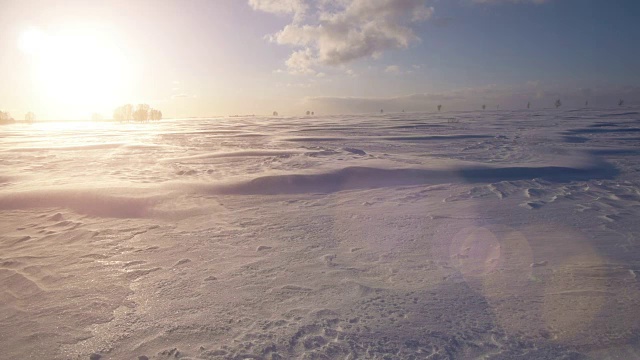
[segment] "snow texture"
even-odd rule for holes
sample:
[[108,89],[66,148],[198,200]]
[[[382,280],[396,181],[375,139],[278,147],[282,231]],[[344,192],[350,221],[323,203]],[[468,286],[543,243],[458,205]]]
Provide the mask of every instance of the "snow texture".
[[639,359],[640,355],[640,288],[637,277],[640,267],[640,221],[640,113],[631,107],[623,111],[606,109],[393,114],[287,118],[224,118],[201,120],[167,120],[152,124],[72,123],[14,124],[0,127],[0,359]]

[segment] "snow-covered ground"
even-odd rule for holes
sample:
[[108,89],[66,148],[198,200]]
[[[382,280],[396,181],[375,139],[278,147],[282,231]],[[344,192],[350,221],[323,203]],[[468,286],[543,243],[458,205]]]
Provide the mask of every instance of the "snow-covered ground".
[[170,120],[147,124],[42,123],[0,127],[0,359],[14,359],[434,359],[640,359],[640,109],[612,109],[476,112],[431,114],[409,113],[352,116]]

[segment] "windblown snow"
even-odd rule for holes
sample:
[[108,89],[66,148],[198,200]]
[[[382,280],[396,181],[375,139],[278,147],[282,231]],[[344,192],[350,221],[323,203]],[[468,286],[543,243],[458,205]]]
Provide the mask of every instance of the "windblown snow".
[[0,359],[629,359],[640,358],[640,112],[629,108],[613,110],[463,112],[436,114],[413,113],[317,117],[221,118],[202,120],[168,120],[152,124],[82,123],[45,123],[0,127]]

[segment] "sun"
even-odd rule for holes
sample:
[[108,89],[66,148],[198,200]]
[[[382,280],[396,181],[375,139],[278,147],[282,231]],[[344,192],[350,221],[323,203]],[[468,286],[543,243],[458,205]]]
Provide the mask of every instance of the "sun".
[[117,45],[107,34],[88,31],[68,31],[58,34],[48,34],[38,29],[32,28],[23,32],[18,41],[19,48],[31,58],[34,90],[45,100],[60,107],[71,107],[77,112],[92,113],[117,102],[123,89],[128,81],[127,60]]
[[36,53],[41,49],[42,49],[46,42],[44,33],[36,28],[30,28],[22,33],[19,38],[18,43],[19,49],[28,54],[32,55]]

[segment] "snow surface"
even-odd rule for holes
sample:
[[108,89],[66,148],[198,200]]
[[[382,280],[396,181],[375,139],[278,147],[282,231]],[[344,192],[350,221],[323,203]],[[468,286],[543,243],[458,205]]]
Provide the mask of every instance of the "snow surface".
[[227,118],[204,120],[169,120],[151,124],[83,123],[46,123],[0,127],[0,359],[629,359],[640,358],[640,252],[638,235],[640,231],[640,113],[635,108],[609,109],[396,114],[286,118]]

